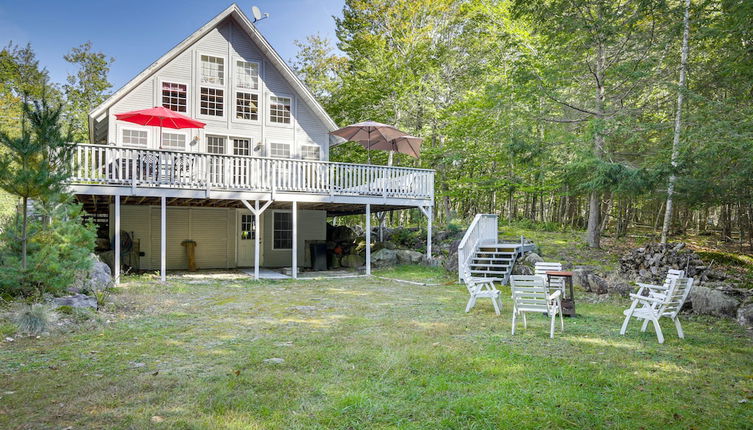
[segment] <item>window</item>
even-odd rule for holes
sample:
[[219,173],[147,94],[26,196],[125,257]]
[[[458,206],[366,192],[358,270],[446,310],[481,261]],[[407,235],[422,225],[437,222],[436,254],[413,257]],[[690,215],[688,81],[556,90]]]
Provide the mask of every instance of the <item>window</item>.
[[303,145],[301,148],[301,154],[303,159],[308,160],[320,160],[320,147],[311,145]]
[[241,214],[241,240],[250,240],[255,238],[255,216],[248,214]]
[[273,244],[274,249],[292,249],[292,213],[288,212],[274,212],[273,219],[274,223]]
[[201,101],[200,105],[201,107],[200,111],[202,115],[214,116],[218,116],[220,117],[224,115],[223,102],[224,104],[224,90],[220,89],[201,87]]
[[163,148],[168,149],[181,150],[181,151],[185,150],[186,140],[186,134],[177,133],[163,132],[162,137],[162,141],[161,143]]
[[226,154],[225,145],[226,138],[218,136],[207,136],[207,152],[214,154]]
[[162,82],[162,106],[177,112],[187,112],[187,86],[188,85],[168,82]]
[[205,55],[201,55],[201,84],[220,85],[224,85],[224,58]]
[[287,124],[291,124],[291,116],[290,112],[291,108],[291,98],[285,97],[270,96],[270,122],[276,123]]
[[258,83],[259,67],[257,63],[247,62],[238,60],[236,64],[236,86],[239,88],[256,90],[258,87]]
[[123,145],[146,147],[148,142],[148,135],[147,131],[143,130],[127,129],[122,129],[122,141]]
[[258,95],[244,92],[236,92],[236,119],[253,120],[258,120]]
[[233,155],[239,155],[246,156],[250,155],[251,141],[250,139],[244,139],[235,138],[233,141]]
[[276,158],[290,158],[291,153],[290,148],[290,144],[274,142],[270,144],[270,156]]

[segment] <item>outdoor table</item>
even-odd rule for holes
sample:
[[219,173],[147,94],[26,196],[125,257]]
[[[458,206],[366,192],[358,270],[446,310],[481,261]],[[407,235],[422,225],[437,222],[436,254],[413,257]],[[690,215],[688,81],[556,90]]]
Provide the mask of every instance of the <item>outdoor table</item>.
[[564,278],[568,287],[564,297],[563,296],[561,302],[562,306],[562,311],[563,315],[572,317],[576,315],[574,298],[572,276],[573,278],[573,273],[569,271],[548,271],[544,273],[547,275],[547,283],[548,285],[551,278]]

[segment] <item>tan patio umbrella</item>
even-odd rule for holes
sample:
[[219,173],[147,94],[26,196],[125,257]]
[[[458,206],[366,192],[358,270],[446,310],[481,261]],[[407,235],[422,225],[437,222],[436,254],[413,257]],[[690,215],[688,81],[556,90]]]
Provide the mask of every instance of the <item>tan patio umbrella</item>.
[[391,151],[405,154],[418,159],[420,155],[420,150],[423,139],[415,136],[406,135],[391,140],[388,142],[380,142],[371,146],[372,149]]
[[408,135],[406,133],[393,126],[372,121],[364,121],[341,128],[330,133],[343,138],[347,141],[353,141],[357,142],[366,148],[368,153],[370,164],[370,150],[379,144],[388,145],[391,140]]

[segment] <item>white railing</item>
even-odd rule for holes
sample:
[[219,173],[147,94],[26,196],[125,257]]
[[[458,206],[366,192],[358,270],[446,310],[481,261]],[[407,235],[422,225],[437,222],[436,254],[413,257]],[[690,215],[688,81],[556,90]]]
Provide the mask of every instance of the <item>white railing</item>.
[[461,280],[466,269],[468,268],[470,260],[479,245],[497,244],[498,229],[498,217],[494,214],[477,214],[467,230],[458,247],[458,273]]
[[296,192],[320,194],[381,196],[387,198],[433,199],[434,170],[316,161],[190,153],[175,151],[139,149],[100,145],[76,144],[73,160],[72,184],[128,185],[136,187],[178,188],[262,192]]

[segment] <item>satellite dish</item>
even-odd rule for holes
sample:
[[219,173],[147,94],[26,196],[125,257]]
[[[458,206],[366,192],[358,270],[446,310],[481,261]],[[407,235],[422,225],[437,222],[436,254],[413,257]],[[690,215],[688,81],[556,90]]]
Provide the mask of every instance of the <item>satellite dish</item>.
[[253,6],[252,9],[252,14],[254,18],[255,21],[262,19],[262,15],[259,8],[257,6]]

